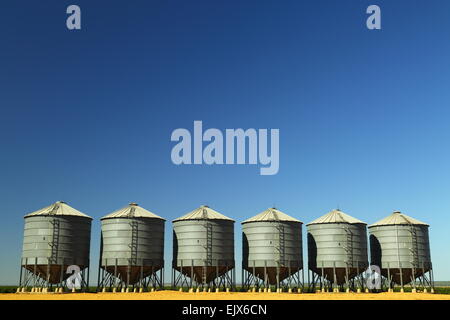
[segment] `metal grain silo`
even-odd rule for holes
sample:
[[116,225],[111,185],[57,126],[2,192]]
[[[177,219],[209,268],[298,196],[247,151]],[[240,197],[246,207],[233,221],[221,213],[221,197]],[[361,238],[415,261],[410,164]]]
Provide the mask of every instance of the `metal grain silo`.
[[371,254],[371,264],[379,266],[382,274],[388,281],[390,290],[392,282],[402,285],[410,283],[415,287],[415,282],[418,278],[422,284],[432,286],[432,266],[430,253],[429,236],[428,230],[429,225],[406,215],[396,210],[393,214],[369,226]]
[[291,286],[300,287],[302,283],[299,272],[303,267],[302,242],[302,222],[274,208],[270,208],[253,217],[242,222],[243,244],[243,282],[244,287],[255,287],[275,285],[279,288],[285,286],[290,288]]
[[[339,210],[334,210],[307,224],[308,238],[308,262],[309,268],[313,273],[312,283],[315,285],[318,279],[322,288],[332,286],[335,288],[341,287],[345,284],[347,289],[355,287],[354,278],[360,275],[368,267],[366,223],[352,217]],[[358,277],[356,285],[359,287],[364,285],[362,279]]]
[[143,289],[149,287],[162,287],[163,283],[164,251],[164,230],[165,220],[157,215],[139,206],[135,202],[128,205],[101,218],[101,245],[99,277],[99,288],[128,289],[129,285]]
[[234,256],[234,221],[207,206],[202,206],[177,219],[173,220],[173,265],[172,283],[174,287],[189,286],[191,289],[194,285],[204,287],[230,287],[234,286],[234,269],[235,265]]
[[[55,285],[61,289],[67,285],[66,280],[71,274],[71,269],[77,273],[80,287],[86,288],[88,284],[88,274],[90,246],[91,224],[92,218],[71,207],[61,200],[49,206],[25,216],[23,247],[21,262],[20,286],[24,292],[28,286],[32,286],[34,290],[42,290],[47,291],[48,287]],[[77,272],[77,267],[81,272]]]

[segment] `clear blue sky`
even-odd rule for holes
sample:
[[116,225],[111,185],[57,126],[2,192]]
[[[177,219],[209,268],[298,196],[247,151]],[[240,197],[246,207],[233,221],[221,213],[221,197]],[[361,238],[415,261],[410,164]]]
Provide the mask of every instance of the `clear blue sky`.
[[[16,284],[18,280],[24,215],[61,199],[94,218],[91,251],[92,268],[91,279],[96,279],[100,231],[100,217],[133,201],[166,218],[166,263],[168,276],[171,259],[171,220],[205,203],[236,220],[236,261],[240,266],[241,250],[240,222],[273,205],[304,222],[308,222],[336,207],[370,224],[398,209],[430,224],[431,248],[436,280],[450,280],[449,228],[450,224],[450,40],[450,1],[385,1],[379,0],[331,1],[166,1],[16,1],[3,1],[0,10],[0,216],[0,284]],[[174,166],[170,160],[171,132],[177,128],[192,128],[193,120],[201,120],[206,128],[280,128],[280,172],[274,176],[260,176],[258,166]],[[74,32],[65,29],[66,6],[77,3],[82,9],[82,30]],[[370,31],[365,27],[366,7],[376,3],[382,8],[382,31]]]

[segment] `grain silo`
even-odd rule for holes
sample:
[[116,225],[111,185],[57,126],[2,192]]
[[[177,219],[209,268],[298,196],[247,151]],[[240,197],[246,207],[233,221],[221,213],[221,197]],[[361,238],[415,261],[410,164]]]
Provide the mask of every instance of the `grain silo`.
[[[25,221],[23,247],[21,266],[19,290],[26,291],[28,287],[33,287],[32,291],[46,291],[54,286],[61,292],[66,287],[72,288],[72,284],[83,289],[88,288],[89,276],[89,262],[91,227],[92,218],[71,207],[63,201],[59,201],[49,206],[24,216]],[[66,280],[73,273],[69,284]]]
[[382,275],[386,278],[390,290],[393,283],[399,284],[403,288],[404,285],[410,283],[415,290],[417,279],[422,287],[430,286],[433,290],[433,279],[428,230],[429,225],[406,215],[396,210],[393,214],[369,226],[371,257],[371,264],[380,266]]
[[339,210],[334,210],[307,224],[308,238],[308,262],[309,268],[312,272],[312,283],[315,287],[319,281],[321,289],[327,289],[331,287],[337,290],[345,285],[347,290],[354,289],[356,285],[360,289],[364,286],[364,282],[361,276],[368,266],[366,223],[352,217]]
[[302,241],[302,222],[274,208],[270,208],[257,215],[242,222],[243,246],[243,284],[245,288],[253,287],[269,287],[274,284],[278,289],[282,287],[294,287],[298,288],[302,286],[303,278],[300,278],[300,272],[303,268]]
[[165,219],[139,206],[135,202],[130,204],[101,218],[101,247],[99,269],[99,286],[103,291],[110,287],[114,292],[118,289],[128,291],[130,286],[141,291],[149,287],[154,288],[163,286],[164,248],[164,231]]
[[234,287],[234,269],[235,265],[234,256],[234,221],[207,206],[202,206],[177,219],[173,220],[173,265],[172,282],[173,287],[182,287],[187,286],[191,288],[195,286],[200,287],[204,289],[213,287],[217,289],[221,287],[226,288]]

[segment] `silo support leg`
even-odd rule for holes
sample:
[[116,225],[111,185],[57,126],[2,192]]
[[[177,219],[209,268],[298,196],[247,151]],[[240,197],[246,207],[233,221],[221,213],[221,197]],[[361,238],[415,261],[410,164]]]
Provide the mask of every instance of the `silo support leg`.
[[252,280],[253,278],[256,283],[256,285],[259,289],[259,281],[257,279],[255,269],[256,271],[255,266],[255,260],[253,260],[253,271]]
[[130,275],[131,267],[130,265],[130,261],[129,261],[127,269],[127,273],[126,286],[126,290],[129,290],[129,285]]
[[291,264],[289,261],[288,272],[288,288],[291,289],[291,279],[292,281],[291,276]]
[[21,289],[22,285],[22,279],[23,271],[22,262],[22,258],[21,260],[20,268],[19,283],[19,290]]
[[308,269],[307,274],[308,283],[309,291],[312,289],[314,289],[315,284],[314,283],[314,279],[311,284],[311,282],[310,279],[311,281],[310,276],[310,269]]
[[337,287],[337,279],[336,275],[335,262],[333,264],[333,275],[334,279],[333,284],[333,291],[335,291]]
[[161,267],[160,272],[160,288],[163,289],[164,287],[164,267]]
[[87,273],[86,288],[87,292],[89,292],[89,288],[90,272],[90,267],[87,268]]
[[362,282],[362,274],[360,274],[359,269],[359,261],[357,264],[357,289],[361,290]]
[[276,292],[278,292],[280,287],[280,278],[279,276],[280,270],[279,266],[277,266],[276,271]]
[[324,275],[323,262],[322,265],[321,271],[320,284],[320,288],[322,292],[323,292],[325,288]]
[[426,277],[426,275],[423,262],[422,263],[422,276],[420,278],[420,285],[422,290],[425,291],[426,291],[425,283]]
[[404,290],[403,277],[403,271],[400,263],[400,269],[399,267],[400,273],[401,288],[401,292],[405,291]]
[[23,287],[26,289],[22,291],[26,291],[28,284],[28,258],[26,258],[25,261],[25,267],[24,278]]
[[176,269],[172,268],[171,273],[171,285],[173,290],[175,290],[176,289],[175,284],[175,270]]
[[346,270],[345,268],[346,274],[345,280],[346,282],[346,290],[348,293],[350,289],[349,286],[349,278],[348,265],[346,265]]
[[413,270],[413,274],[412,278],[413,276],[412,282],[414,291],[416,291],[417,287],[416,289],[417,285],[416,280],[417,274],[417,270],[414,266]]
[[106,287],[109,285],[107,284],[111,285],[112,277],[108,277],[110,278],[109,284],[108,282],[106,276],[107,278],[108,270],[108,259],[105,259],[105,264],[104,268],[101,268],[101,264],[99,267],[99,274],[101,270],[101,284],[100,282],[98,286],[99,286],[101,291],[106,290]]
[[233,271],[232,285],[232,289],[235,290],[236,290],[236,270],[234,266],[233,265],[232,273]]
[[433,270],[431,265],[430,267],[430,272],[429,270],[430,278],[430,292],[433,293],[434,293],[434,275]]
[[217,286],[217,285],[216,281],[220,281],[220,279],[218,279],[219,275],[219,271],[218,260],[216,260],[216,267],[215,269],[216,273],[214,281],[214,288],[218,287]]
[[50,281],[50,262],[48,258],[47,261],[47,269],[46,282],[45,287],[48,288],[48,285]]
[[301,283],[302,293],[304,289],[304,269],[302,266],[302,276]]
[[118,285],[118,281],[117,268],[118,260],[116,257],[115,261],[114,270],[114,283],[113,285],[115,289]]
[[34,269],[33,267],[34,273],[33,271],[34,276],[33,287],[36,288],[36,284],[37,278],[36,279],[37,267],[37,257],[35,258]]
[[264,268],[264,284],[265,288],[267,288],[268,282],[267,276],[266,265]]
[[388,267],[387,271],[388,269],[388,292],[392,291],[391,290],[391,279],[390,272],[390,268]]
[[64,265],[64,260],[61,264],[60,269],[60,283],[62,289],[64,286],[63,281]]
[[143,288],[143,279],[144,281],[143,272],[143,261],[141,262],[140,271],[140,279],[138,285],[139,283],[139,287],[140,289]]
[[193,260],[191,263],[191,271],[190,284],[190,288],[192,288],[193,280],[194,273],[193,270]]

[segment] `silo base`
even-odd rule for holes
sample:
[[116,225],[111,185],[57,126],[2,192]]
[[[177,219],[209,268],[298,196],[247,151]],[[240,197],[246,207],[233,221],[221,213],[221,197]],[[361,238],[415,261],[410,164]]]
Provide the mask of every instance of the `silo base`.
[[[88,288],[87,280],[89,277],[89,269],[81,265],[79,273],[66,273],[69,267],[67,264],[56,265],[46,264],[48,265],[29,264],[21,265],[21,269],[19,287],[26,290],[27,287],[32,287],[32,293],[43,293],[48,292],[48,288],[52,288],[54,286],[67,288],[69,281],[76,286],[75,288],[85,292]],[[28,263],[29,259],[26,260]]]
[[[258,278],[258,279],[266,282],[267,284],[274,285],[278,284],[291,277],[295,278],[302,269],[301,267],[290,267],[292,268],[284,267],[244,267],[245,272],[249,274],[254,278]],[[249,278],[249,275],[246,276]]]
[[97,289],[98,293],[104,288],[108,288],[113,291],[115,287],[122,292],[129,292],[130,288],[134,293],[141,289],[150,291],[150,288],[158,288],[163,286],[163,269],[159,266],[130,266],[129,272],[125,272],[127,268],[120,266],[112,267],[110,266],[99,268],[99,281]]
[[[392,268],[388,269],[382,269],[382,273],[381,290],[389,292],[394,292],[393,288],[397,285],[401,288],[399,292],[405,292],[404,287],[410,286],[412,293],[416,293],[421,291],[425,292],[429,292],[434,287],[434,283],[432,269],[422,269],[421,273],[416,270],[403,268],[404,269],[395,269]],[[397,274],[393,274],[394,271]],[[402,272],[400,275],[400,270]]]
[[[382,268],[381,271],[382,276],[387,279],[390,277],[395,284],[401,285],[405,285],[410,283],[415,279],[424,278],[425,282],[431,282],[431,269],[429,268],[419,268],[415,269],[409,268]],[[426,275],[430,272],[429,276]]]
[[178,267],[173,268],[172,277],[172,288],[181,287],[189,287],[196,286],[201,287],[202,290],[206,290],[210,288],[222,288],[224,291],[226,287],[231,288],[235,288],[235,271],[234,266],[188,266]]
[[243,286],[245,289],[255,287],[264,287],[275,286],[279,288],[285,289],[292,288],[302,288],[304,282],[302,269],[297,267],[288,268],[286,267],[274,268],[276,267],[244,267],[242,271]]

